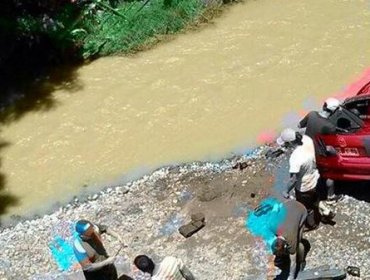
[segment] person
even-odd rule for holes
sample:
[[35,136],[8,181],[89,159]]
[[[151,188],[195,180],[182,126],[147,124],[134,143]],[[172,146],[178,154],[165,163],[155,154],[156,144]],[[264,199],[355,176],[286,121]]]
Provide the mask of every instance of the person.
[[180,259],[170,256],[165,257],[162,262],[157,266],[148,256],[144,255],[138,255],[134,260],[134,265],[142,272],[150,274],[152,280],[164,280],[168,279],[175,280],[183,280],[181,279],[189,280],[193,280],[195,279],[193,275],[187,267],[183,263]]
[[[268,243],[271,247],[271,251],[275,257],[273,262],[275,266],[279,268],[282,272],[274,279],[288,279],[291,274],[295,280],[301,270],[302,272],[306,265],[306,257],[311,247],[309,241],[303,238],[303,230],[306,218],[307,218],[307,211],[304,205],[297,201],[293,200],[286,200],[280,202],[277,211],[285,211],[285,218],[277,227],[273,226],[269,227],[273,234],[272,240],[269,240]],[[271,264],[272,259],[268,260]]]
[[319,196],[317,190],[318,181],[320,176],[316,166],[316,162],[314,146],[312,139],[306,135],[302,135],[290,128],[288,128],[283,130],[277,141],[280,146],[295,147],[289,159],[289,167],[290,179],[282,193],[285,198],[289,198],[289,194],[293,188],[295,191],[296,200],[302,203],[306,207],[308,214],[306,225],[308,229],[315,229],[319,224],[322,215],[327,220],[334,218],[334,213],[323,204],[319,202]]
[[106,233],[118,239],[123,247],[123,242],[120,236],[115,232],[103,225],[96,225],[87,220],[80,220],[76,222],[75,229],[77,235],[74,240],[73,245],[73,249],[76,257],[82,268],[86,280],[117,280],[117,272],[114,265],[115,257],[109,257],[102,241],[101,234]]
[[[324,103],[321,112],[313,111],[309,112],[298,124],[298,128],[306,128],[305,135],[309,136],[314,142],[315,151],[316,155],[320,154],[325,156],[325,152],[321,146],[317,137],[318,134],[334,134],[338,131],[344,131],[343,129],[339,128],[335,125],[328,119],[331,114],[339,107],[341,103],[338,99],[332,98],[328,98]],[[343,195],[335,195],[335,189],[334,180],[328,178],[325,182],[327,189],[327,204],[333,204],[343,198]]]

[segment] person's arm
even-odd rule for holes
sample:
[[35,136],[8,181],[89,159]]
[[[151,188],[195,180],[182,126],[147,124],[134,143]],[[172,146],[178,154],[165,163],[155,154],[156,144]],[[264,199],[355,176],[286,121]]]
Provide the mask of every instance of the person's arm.
[[298,177],[301,167],[301,159],[299,154],[298,156],[295,149],[291,155],[289,161],[289,167],[290,179],[287,184],[285,190],[284,189],[282,195],[288,199],[290,191],[297,186],[298,181]]
[[299,268],[297,260],[297,253],[290,255],[291,264],[290,269],[290,277],[294,276],[290,279],[296,279],[298,275],[299,271]]
[[120,243],[124,244],[123,238],[116,232],[114,231],[110,228],[105,225],[104,225],[98,224],[100,225],[97,225],[99,229],[99,231],[102,235],[104,233],[109,235],[117,239]]
[[94,271],[99,269],[109,264],[110,264],[114,263],[115,259],[115,257],[110,257],[105,260],[100,262],[95,263],[91,263],[87,258],[87,262],[83,263],[84,262],[80,262],[81,266],[82,266],[83,270],[88,271]]
[[297,176],[298,178],[298,173],[290,173],[290,178],[285,188],[282,193],[283,197],[288,198],[289,198],[289,193],[295,188],[298,181]]
[[78,239],[75,239],[73,245],[73,250],[76,258],[83,270],[89,271],[93,271],[98,269],[106,265],[114,262],[116,257],[112,257],[108,258],[101,262],[92,263],[90,260],[88,255],[86,251]]
[[305,128],[307,126],[308,118],[309,114],[307,114],[298,124],[298,126],[297,124],[298,128]]
[[180,272],[184,279],[189,280],[195,280],[195,278],[189,269],[186,267],[181,259],[177,259],[177,262],[178,268]]
[[184,278],[184,279],[189,280],[195,280],[195,278],[189,269],[184,265],[183,266],[180,270],[181,273]]
[[107,228],[106,233],[107,234],[114,237],[115,238],[122,244],[124,244],[124,240],[123,239],[118,233],[114,231],[109,228]]
[[289,279],[296,279],[297,276],[299,271],[299,267],[296,265],[298,264],[297,257],[297,240],[293,240],[295,239],[288,241],[286,248],[285,246],[285,253],[289,258],[290,261],[289,262],[290,264],[287,270],[286,269],[284,275],[289,276],[288,280]]

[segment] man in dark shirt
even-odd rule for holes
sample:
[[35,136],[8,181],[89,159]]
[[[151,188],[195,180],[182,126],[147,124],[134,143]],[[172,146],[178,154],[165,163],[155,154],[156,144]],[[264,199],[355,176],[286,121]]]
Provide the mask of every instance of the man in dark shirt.
[[[278,228],[271,228],[274,232],[275,237],[273,239],[271,243],[271,248],[275,258],[274,262],[275,266],[281,269],[281,274],[275,279],[288,279],[289,275],[292,275],[294,279],[297,277],[298,273],[304,269],[306,262],[305,263],[306,256],[310,248],[309,242],[303,238],[303,229],[307,215],[307,211],[304,205],[297,201],[293,200],[286,200],[282,202],[283,208],[286,214],[284,221],[280,224]],[[291,256],[296,256],[292,259],[295,265],[292,266],[292,261]],[[293,267],[293,272],[290,268]]]
[[[317,135],[322,134],[335,134],[339,129],[328,119],[331,114],[340,106],[340,101],[334,98],[329,98],[324,102],[323,108],[321,112],[313,111],[309,112],[300,122],[298,125],[299,128],[306,128],[305,135],[309,136],[314,142],[315,150],[316,155],[325,155],[324,147],[321,146],[317,138]],[[335,195],[334,182],[332,179],[326,179],[327,193],[327,203],[331,204],[340,200],[343,197],[340,195]]]
[[86,280],[117,280],[117,272],[114,265],[115,257],[109,257],[102,242],[101,235],[102,233],[106,233],[118,239],[122,243],[123,243],[119,235],[105,226],[101,225],[95,225],[86,220],[79,220],[76,224],[75,228],[78,235],[74,241],[73,247],[75,255],[81,266]]
[[305,135],[309,136],[314,142],[315,146],[316,153],[321,153],[320,146],[316,138],[317,134],[335,134],[337,131],[337,127],[328,119],[331,114],[338,108],[340,104],[339,100],[333,98],[329,98],[324,102],[323,108],[321,112],[313,111],[310,112],[299,122],[298,127],[301,128],[306,128]]

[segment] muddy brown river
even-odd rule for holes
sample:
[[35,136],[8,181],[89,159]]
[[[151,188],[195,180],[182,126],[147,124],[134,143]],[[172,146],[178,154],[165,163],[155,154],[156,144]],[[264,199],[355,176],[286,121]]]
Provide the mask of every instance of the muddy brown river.
[[57,105],[48,111],[32,112],[2,128],[2,139],[11,144],[1,150],[1,169],[6,179],[6,191],[19,199],[18,205],[9,208],[6,217],[13,214],[23,215],[43,211],[56,201],[65,201],[82,192],[95,190],[104,185],[118,183],[157,167],[168,164],[220,158],[234,152],[240,152],[256,144],[261,132],[279,130],[284,124],[284,117],[291,112],[300,112],[307,104],[307,99],[312,104],[338,91],[355,79],[370,65],[370,1],[352,0],[278,0],[257,0],[235,5],[225,11],[223,15],[205,28],[179,35],[175,39],[132,57],[112,57],[102,58],[77,70],[77,82],[81,87],[74,93],[64,88],[52,93]]

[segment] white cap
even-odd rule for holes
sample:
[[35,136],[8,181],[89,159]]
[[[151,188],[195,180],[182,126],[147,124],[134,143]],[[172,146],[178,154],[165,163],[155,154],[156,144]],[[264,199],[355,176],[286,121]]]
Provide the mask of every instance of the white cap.
[[281,146],[285,144],[284,143],[288,142],[292,142],[292,141],[296,140],[296,131],[291,128],[285,128],[281,133],[280,137],[276,139],[277,144]]
[[336,110],[340,105],[341,103],[338,99],[330,97],[331,98],[326,99],[325,104],[326,104],[326,108],[330,111],[332,112]]

